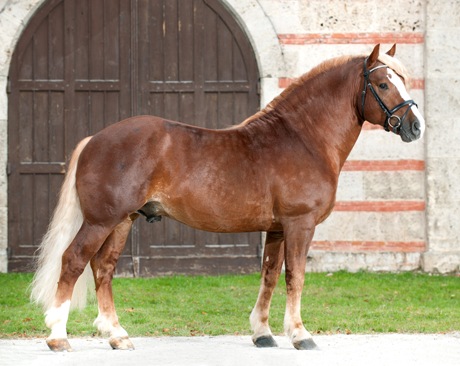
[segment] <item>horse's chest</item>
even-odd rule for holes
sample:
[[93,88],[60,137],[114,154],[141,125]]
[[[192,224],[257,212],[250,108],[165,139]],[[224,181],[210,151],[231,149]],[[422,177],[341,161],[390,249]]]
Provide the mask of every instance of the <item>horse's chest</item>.
[[290,216],[314,215],[316,223],[322,222],[331,212],[335,202],[335,197],[337,186],[337,180],[329,177],[325,177],[321,174],[299,174],[296,178],[285,182],[278,187],[275,197],[276,204],[274,208],[275,216],[285,217]]

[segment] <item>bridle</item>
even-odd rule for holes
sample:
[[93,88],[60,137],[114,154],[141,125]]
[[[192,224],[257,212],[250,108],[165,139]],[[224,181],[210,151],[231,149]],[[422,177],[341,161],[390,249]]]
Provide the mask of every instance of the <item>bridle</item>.
[[[367,88],[369,88],[379,105],[386,115],[387,117],[384,122],[384,128],[387,132],[391,131],[399,136],[402,124],[412,106],[418,107],[414,100],[407,100],[397,105],[397,106],[390,110],[385,104],[379,96],[372,85],[369,79],[370,74],[375,71],[381,68],[388,68],[388,65],[383,65],[377,66],[370,70],[367,69],[367,65],[368,57],[364,61],[363,73],[364,79],[364,86],[362,94],[362,117],[364,121],[365,119],[364,111]],[[405,106],[409,106],[408,107],[402,118],[394,114],[396,112]],[[395,120],[394,124],[390,123]]]

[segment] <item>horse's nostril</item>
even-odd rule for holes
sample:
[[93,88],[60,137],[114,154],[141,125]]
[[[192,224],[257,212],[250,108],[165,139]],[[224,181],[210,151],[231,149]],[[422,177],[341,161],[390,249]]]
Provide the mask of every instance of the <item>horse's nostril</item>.
[[419,121],[415,121],[412,125],[411,130],[412,128],[412,132],[415,136],[419,136],[421,133],[421,125]]

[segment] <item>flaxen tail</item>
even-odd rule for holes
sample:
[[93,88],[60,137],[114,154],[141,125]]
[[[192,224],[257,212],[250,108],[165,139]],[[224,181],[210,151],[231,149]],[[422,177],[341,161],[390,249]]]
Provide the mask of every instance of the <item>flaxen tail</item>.
[[[83,219],[80,203],[76,188],[76,172],[78,160],[81,152],[92,137],[88,137],[80,142],[72,154],[67,174],[62,185],[58,203],[55,210],[47,232],[44,237],[38,250],[37,269],[32,283],[31,300],[42,305],[46,311],[53,305],[53,301],[55,296],[60,275],[62,258],[63,254],[74,238],[82,225]],[[91,271],[89,264],[78,280],[75,286],[71,302],[72,307],[83,308],[86,304],[88,289],[88,285],[93,283],[92,271]]]

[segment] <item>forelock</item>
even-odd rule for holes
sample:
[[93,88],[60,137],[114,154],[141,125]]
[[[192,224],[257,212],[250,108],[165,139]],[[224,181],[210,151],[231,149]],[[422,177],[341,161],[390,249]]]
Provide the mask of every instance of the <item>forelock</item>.
[[386,65],[390,68],[397,74],[401,77],[403,78],[405,84],[408,85],[410,77],[407,70],[404,66],[397,58],[390,56],[386,54],[380,54],[378,58],[378,60]]

